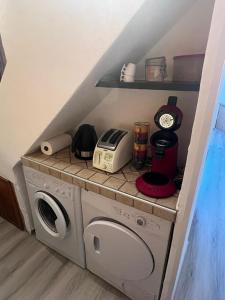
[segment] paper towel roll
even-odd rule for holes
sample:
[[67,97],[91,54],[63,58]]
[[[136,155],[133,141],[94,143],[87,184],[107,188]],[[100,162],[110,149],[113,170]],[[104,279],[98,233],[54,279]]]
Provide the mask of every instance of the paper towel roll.
[[44,154],[49,155],[51,155],[59,151],[68,146],[72,143],[72,137],[68,134],[64,134],[57,136],[41,143],[41,150]]

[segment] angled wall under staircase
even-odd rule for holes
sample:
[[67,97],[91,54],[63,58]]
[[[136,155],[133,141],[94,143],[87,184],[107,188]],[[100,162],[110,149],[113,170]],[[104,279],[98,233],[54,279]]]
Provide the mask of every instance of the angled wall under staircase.
[[187,0],[177,1],[171,0],[147,1],[127,0],[122,3],[118,0],[101,2],[97,0],[75,1],[70,0],[66,2],[48,0],[43,3],[24,0],[14,3],[8,0],[0,0],[0,25],[2,29],[2,36],[8,60],[4,76],[0,88],[0,95],[2,106],[0,113],[0,126],[6,130],[0,130],[0,174],[5,177],[14,181],[13,168],[19,161],[23,154],[38,146],[42,140],[76,127],[93,108],[103,100],[109,91],[96,89],[94,86],[96,81],[106,73],[118,73],[123,63],[129,61],[138,62],[168,31],[187,11],[198,0]]
[[65,105],[59,112],[40,136],[28,151],[30,151],[40,145],[41,141],[64,131],[75,128],[107,95],[111,89],[100,89],[95,87],[96,82],[105,75],[111,74],[118,77],[120,72],[121,67],[124,63],[131,62],[137,63],[145,55],[183,16],[192,6],[197,0],[188,0],[176,1],[176,6],[173,0],[161,0],[157,1],[151,0],[147,0],[130,20],[118,37],[114,40],[112,44],[102,57],[98,60],[93,68]]
[[[0,113],[0,175],[15,182],[13,168],[20,158],[31,146],[48,126],[77,89],[82,85],[84,81],[130,20],[143,4],[144,0],[124,0],[122,4],[120,0],[111,1],[87,0],[83,1],[75,0],[62,1],[58,0],[35,1],[25,0],[18,1],[0,0],[0,23],[1,33],[7,59],[7,65],[0,86],[0,100],[1,104]],[[80,104],[71,115],[86,109],[85,105]]]

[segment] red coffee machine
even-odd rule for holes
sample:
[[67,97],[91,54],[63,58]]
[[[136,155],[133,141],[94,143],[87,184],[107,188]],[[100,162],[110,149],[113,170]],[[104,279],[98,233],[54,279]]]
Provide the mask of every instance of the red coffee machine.
[[136,180],[136,185],[138,190],[144,194],[151,197],[160,198],[168,197],[175,193],[176,187],[173,180],[177,173],[177,166],[178,144],[178,138],[174,131],[180,128],[182,120],[183,115],[180,109],[176,105],[177,101],[177,97],[172,96],[168,98],[168,103],[160,108],[156,114],[154,118],[155,123],[161,130],[156,132],[152,135],[150,140],[152,157],[152,163],[151,172],[147,172]]

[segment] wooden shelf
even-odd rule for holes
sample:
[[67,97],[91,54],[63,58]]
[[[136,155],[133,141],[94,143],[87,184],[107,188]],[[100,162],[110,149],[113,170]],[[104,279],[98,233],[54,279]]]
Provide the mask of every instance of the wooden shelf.
[[101,81],[97,82],[96,87],[116,88],[135,89],[157,90],[161,90],[182,91],[199,91],[200,83],[198,82],[175,82],[171,81],[157,82],[142,81],[128,82],[121,82],[118,80],[99,80]]

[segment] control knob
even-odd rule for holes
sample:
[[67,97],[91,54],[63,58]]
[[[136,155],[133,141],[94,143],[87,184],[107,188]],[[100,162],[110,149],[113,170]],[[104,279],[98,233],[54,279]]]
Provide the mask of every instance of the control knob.
[[140,216],[138,216],[136,220],[136,223],[141,226],[145,226],[146,224],[146,219],[144,217]]
[[44,183],[43,187],[46,189],[50,188],[49,187],[49,185],[45,183]]

